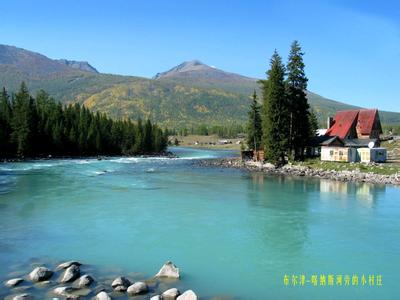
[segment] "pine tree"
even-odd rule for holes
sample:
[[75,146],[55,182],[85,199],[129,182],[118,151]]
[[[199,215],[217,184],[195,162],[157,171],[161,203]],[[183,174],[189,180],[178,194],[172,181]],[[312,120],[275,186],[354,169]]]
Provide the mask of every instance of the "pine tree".
[[248,121],[247,130],[247,144],[249,148],[257,151],[261,148],[262,130],[262,124],[260,112],[260,106],[257,101],[257,95],[255,89],[252,97],[252,101],[250,106],[250,110],[248,114],[249,117]]
[[4,87],[0,95],[0,143],[1,147],[0,152],[0,156],[4,157],[12,155],[13,150],[12,148],[12,144],[10,140],[11,134],[11,125],[12,113],[11,106],[9,101],[9,97]]
[[290,156],[295,159],[299,159],[303,158],[304,150],[306,144],[310,136],[309,110],[310,108],[308,102],[306,93],[308,80],[305,74],[303,58],[304,53],[302,51],[298,41],[294,41],[291,46],[287,67],[288,74],[286,82],[286,92],[289,105],[290,115],[289,144],[289,148]]
[[288,140],[288,134],[289,130],[288,125],[288,107],[285,92],[284,78],[285,74],[285,68],[278,53],[275,50],[270,62],[270,69],[267,73],[267,80],[260,81],[263,93],[262,121],[263,143],[266,160],[276,165],[280,165],[285,163],[285,157],[289,141]]
[[12,132],[11,136],[16,145],[17,156],[23,156],[29,153],[30,141],[31,130],[29,126],[30,124],[30,96],[27,87],[23,81],[18,92],[15,96],[12,109],[13,111],[13,117],[11,122]]
[[319,123],[316,115],[314,111],[314,110],[311,109],[309,115],[308,120],[309,118],[309,127],[310,131],[309,133],[309,137],[312,137],[316,135],[316,132],[319,127]]

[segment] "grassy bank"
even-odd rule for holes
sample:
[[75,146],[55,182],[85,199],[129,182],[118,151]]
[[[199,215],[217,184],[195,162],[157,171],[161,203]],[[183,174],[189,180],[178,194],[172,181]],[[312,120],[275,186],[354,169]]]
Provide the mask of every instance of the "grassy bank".
[[400,163],[391,162],[379,164],[354,163],[335,162],[331,162],[321,161],[320,158],[314,158],[312,159],[308,159],[302,162],[295,162],[296,165],[306,166],[315,169],[327,170],[342,171],[358,171],[364,173],[371,173],[383,175],[390,175],[400,173]]
[[[241,147],[241,143],[243,143],[243,139],[236,138],[232,139],[221,138],[216,135],[207,135],[209,136],[201,135],[189,135],[185,136],[174,136],[169,138],[174,142],[175,138],[179,141],[179,146],[190,147],[209,149],[232,150],[237,150],[239,151]],[[226,142],[228,143],[223,143],[222,141]]]

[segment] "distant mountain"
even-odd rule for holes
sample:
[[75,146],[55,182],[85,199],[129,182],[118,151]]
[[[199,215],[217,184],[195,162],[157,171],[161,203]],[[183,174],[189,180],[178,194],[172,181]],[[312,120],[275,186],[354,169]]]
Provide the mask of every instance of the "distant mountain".
[[95,68],[85,61],[78,61],[62,59],[55,60],[62,64],[70,67],[76,69],[83,71],[91,72],[95,73],[99,73],[96,68]]
[[43,55],[12,46],[0,45],[0,64],[3,68],[6,67],[12,69],[21,74],[26,75],[32,78],[36,78],[52,76],[59,74],[65,74],[69,73],[73,71],[73,69],[66,66],[55,61],[50,59]]
[[153,79],[162,81],[177,82],[192,85],[192,84],[198,87],[224,89],[230,92],[247,93],[257,87],[257,79],[251,78],[237,74],[224,71],[205,64],[198,60],[183,62],[183,63],[167,71],[156,74]]
[[[38,53],[11,46],[0,45],[0,87],[4,86],[11,92],[18,90],[21,82],[25,81],[33,94],[40,89],[44,89],[56,99],[64,103],[83,103],[92,110],[104,112],[115,118],[128,117],[132,118],[149,117],[160,124],[172,127],[189,126],[202,124],[215,125],[246,122],[250,96],[254,89],[259,89],[257,79],[251,78],[221,70],[207,65],[197,60],[185,62],[165,72],[158,73],[153,79],[139,77],[104,74],[98,73],[89,63],[68,61],[56,61]],[[325,122],[327,116],[333,116],[337,110],[357,108],[355,106],[328,99],[308,91],[309,102],[317,114],[321,122]],[[389,124],[400,124],[400,113],[380,111],[382,122]]]

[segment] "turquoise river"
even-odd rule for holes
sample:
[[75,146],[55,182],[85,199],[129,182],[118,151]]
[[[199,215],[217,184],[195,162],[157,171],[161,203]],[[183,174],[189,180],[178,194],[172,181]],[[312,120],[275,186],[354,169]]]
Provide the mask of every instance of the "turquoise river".
[[[60,261],[75,259],[93,267],[96,276],[111,277],[118,275],[136,276],[144,279],[152,277],[166,260],[172,260],[181,270],[182,279],[174,284],[181,289],[192,289],[203,299],[221,298],[228,299],[399,299],[400,261],[400,189],[392,186],[379,186],[338,182],[306,178],[275,177],[233,169],[224,169],[198,166],[196,160],[234,155],[234,152],[176,148],[172,148],[179,158],[128,158],[43,160],[0,164],[0,281],[28,272],[34,264],[41,263],[51,266]],[[13,293],[1,283],[0,298]],[[347,275],[351,282],[344,281]]]

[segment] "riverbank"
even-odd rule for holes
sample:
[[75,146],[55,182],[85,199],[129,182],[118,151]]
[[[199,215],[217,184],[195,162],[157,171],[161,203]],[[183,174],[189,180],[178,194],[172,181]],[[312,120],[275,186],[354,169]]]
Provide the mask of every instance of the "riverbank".
[[94,275],[95,271],[89,266],[83,264],[77,261],[67,261],[55,265],[51,267],[46,267],[45,264],[36,264],[29,266],[29,269],[25,270],[14,271],[5,281],[1,290],[6,290],[7,292],[4,299],[9,300],[34,299],[42,299],[46,298],[57,299],[60,297],[68,299],[84,299],[109,300],[114,298],[123,299],[134,296],[145,296],[149,299],[155,300],[160,299],[197,300],[197,296],[192,290],[187,289],[180,291],[176,286],[183,287],[180,283],[180,269],[168,260],[154,276],[148,279],[122,275],[116,276],[111,275],[104,277],[98,277]]
[[176,138],[178,142],[179,146],[197,148],[201,149],[218,150],[235,150],[240,151],[242,143],[244,142],[244,138],[222,138],[215,135],[189,135],[185,136],[171,136],[170,139],[171,142],[174,143]]
[[241,169],[249,171],[257,171],[273,175],[289,176],[310,177],[334,180],[345,182],[359,182],[375,184],[385,184],[400,185],[400,172],[396,169],[398,168],[388,167],[393,169],[388,173],[384,172],[378,173],[378,171],[370,172],[370,170],[382,170],[382,166],[377,165],[371,166],[374,168],[363,168],[363,164],[353,164],[351,170],[341,170],[335,169],[328,164],[321,164],[324,168],[319,168],[311,164],[303,164],[286,165],[282,167],[276,168],[272,164],[249,161],[243,161],[239,158],[222,158],[224,159],[203,160],[199,162],[200,166],[220,167]]

